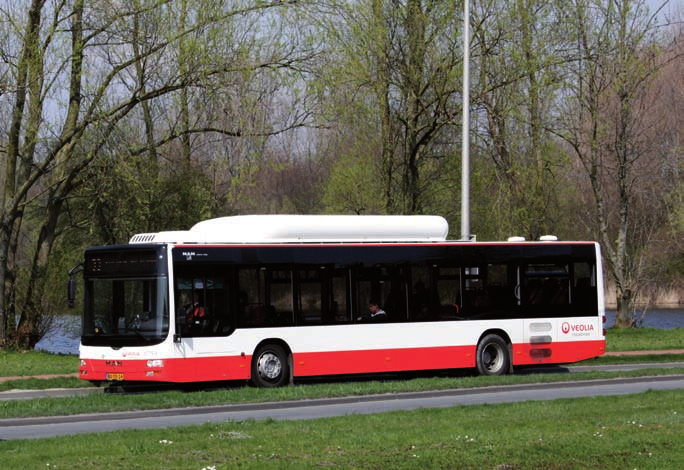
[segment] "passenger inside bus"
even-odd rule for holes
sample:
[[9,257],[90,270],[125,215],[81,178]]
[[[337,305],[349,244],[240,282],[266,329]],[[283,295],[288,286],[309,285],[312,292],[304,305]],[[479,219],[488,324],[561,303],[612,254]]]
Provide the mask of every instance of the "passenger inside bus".
[[196,329],[197,330],[201,329],[202,325],[205,320],[205,314],[204,307],[200,304],[199,297],[199,292],[195,291],[193,294],[193,302],[186,306],[185,310],[186,320],[187,325],[190,330]]
[[385,311],[380,307],[378,302],[374,300],[369,300],[369,306],[370,316],[362,317],[364,316],[358,318],[358,321],[383,322],[387,320],[387,315]]

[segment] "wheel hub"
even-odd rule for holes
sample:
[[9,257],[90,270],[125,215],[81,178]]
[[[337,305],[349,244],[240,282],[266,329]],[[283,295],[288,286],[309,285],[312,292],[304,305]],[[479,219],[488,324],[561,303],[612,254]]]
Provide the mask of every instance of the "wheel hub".
[[271,353],[265,353],[259,358],[258,365],[258,370],[260,375],[265,378],[271,380],[278,378],[280,374],[282,369],[282,365],[278,357]]

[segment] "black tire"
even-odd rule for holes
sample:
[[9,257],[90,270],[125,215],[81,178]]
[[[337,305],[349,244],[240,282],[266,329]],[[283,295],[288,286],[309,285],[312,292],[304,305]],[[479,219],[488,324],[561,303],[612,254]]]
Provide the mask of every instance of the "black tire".
[[499,376],[504,375],[509,371],[511,362],[508,345],[501,337],[495,334],[491,334],[484,337],[477,346],[476,360],[477,370],[480,375],[491,376]]
[[251,382],[255,387],[269,388],[280,387],[288,383],[290,376],[289,358],[283,347],[276,344],[265,344],[257,349],[252,359],[251,372]]

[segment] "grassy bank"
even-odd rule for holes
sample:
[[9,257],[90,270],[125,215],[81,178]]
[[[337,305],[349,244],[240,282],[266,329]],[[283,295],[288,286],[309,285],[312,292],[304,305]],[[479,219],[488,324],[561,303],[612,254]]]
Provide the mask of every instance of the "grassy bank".
[[321,419],[313,421],[247,421],[153,430],[132,430],[37,440],[0,442],[3,469],[47,468],[166,469],[314,468],[405,469],[439,468],[460,469],[624,469],[665,469],[684,468],[684,391],[676,390],[623,396],[479,406],[468,406]]
[[652,328],[641,328],[619,329],[611,328],[607,333],[606,339],[608,352],[634,351],[663,350],[684,350],[684,329],[678,328],[676,329],[664,330]]
[[20,352],[4,350],[0,350],[0,377],[29,376],[33,376],[51,374],[70,374],[77,373],[79,365],[78,357],[74,355],[51,354],[46,352],[33,350],[31,351]]

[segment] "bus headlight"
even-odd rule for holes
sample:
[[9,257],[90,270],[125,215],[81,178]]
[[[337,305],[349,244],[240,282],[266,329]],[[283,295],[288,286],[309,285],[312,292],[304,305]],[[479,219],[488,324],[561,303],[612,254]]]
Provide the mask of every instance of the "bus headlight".
[[82,367],[86,367],[87,363],[86,364],[86,360],[82,359],[80,359],[80,366]]
[[164,361],[161,359],[157,359],[153,360],[148,360],[147,363],[147,367],[150,368],[158,368],[163,367],[163,365]]

